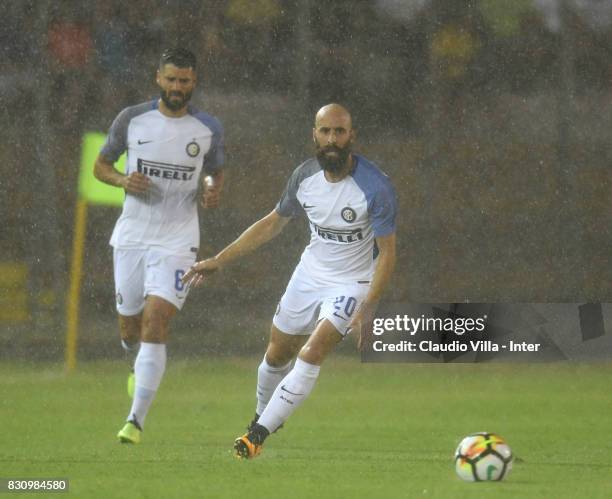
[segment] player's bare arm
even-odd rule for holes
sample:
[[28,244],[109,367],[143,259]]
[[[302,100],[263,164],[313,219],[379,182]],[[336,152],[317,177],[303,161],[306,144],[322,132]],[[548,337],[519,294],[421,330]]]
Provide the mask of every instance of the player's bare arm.
[[94,176],[99,180],[110,185],[123,188],[127,192],[133,194],[141,194],[147,191],[151,181],[143,174],[136,172],[126,175],[120,172],[115,168],[113,163],[106,159],[101,153],[97,158],[94,165]]
[[281,232],[289,220],[289,218],[280,216],[275,209],[273,211],[252,225],[235,240],[214,257],[195,263],[182,278],[183,283],[195,287],[201,285],[205,276],[215,272],[232,261],[241,257],[255,250],[275,237]]
[[216,208],[219,204],[221,199],[221,195],[224,183],[224,173],[222,169],[218,171],[205,176],[201,203],[203,208]]
[[363,348],[364,344],[363,332],[365,331],[365,327],[372,319],[378,304],[392,276],[395,267],[396,259],[396,237],[394,233],[386,236],[376,238],[376,243],[379,250],[379,254],[370,289],[366,298],[352,320],[350,326],[353,330],[359,333],[358,348]]

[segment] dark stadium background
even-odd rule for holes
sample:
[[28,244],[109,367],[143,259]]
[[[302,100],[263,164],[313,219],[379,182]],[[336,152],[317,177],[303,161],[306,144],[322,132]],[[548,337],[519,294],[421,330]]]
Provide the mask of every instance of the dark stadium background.
[[[436,0],[284,1],[280,0],[88,1],[7,0],[0,21],[2,138],[0,152],[0,267],[0,357],[63,359],[65,318],[81,138],[85,130],[105,131],[121,108],[157,96],[154,75],[162,47],[185,44],[198,55],[200,83],[192,102],[221,119],[226,129],[227,184],[221,209],[202,213],[202,257],[213,254],[273,207],[291,170],[312,153],[311,130],[314,113],[323,104],[336,100],[351,109],[359,137],[356,149],[378,163],[393,179],[400,200],[398,267],[387,300],[395,302],[612,302],[610,162],[612,158],[612,2],[560,0]],[[306,224],[298,222],[273,243],[214,278],[206,288],[194,292],[174,324],[169,348],[173,355],[262,353],[272,314],[306,239]],[[113,291],[110,233],[120,210],[93,206],[89,211],[78,358],[120,357]]]

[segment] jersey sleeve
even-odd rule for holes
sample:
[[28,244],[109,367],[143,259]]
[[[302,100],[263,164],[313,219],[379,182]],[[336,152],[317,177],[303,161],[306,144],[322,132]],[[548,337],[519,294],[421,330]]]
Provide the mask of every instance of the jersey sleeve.
[[380,183],[379,187],[374,194],[368,207],[373,231],[375,237],[383,237],[392,234],[396,231],[397,200],[393,187],[389,181],[385,181]]
[[208,152],[205,156],[203,166],[206,173],[213,173],[219,171],[222,167],[224,163],[225,152],[224,149],[224,131],[220,122],[216,119],[207,125],[212,129],[213,133],[210,150]]
[[123,109],[112,123],[105,141],[100,151],[101,154],[112,163],[116,162],[127,147],[127,131],[130,119],[129,109]]
[[293,217],[299,214],[300,205],[297,199],[297,192],[299,187],[300,179],[299,169],[296,169],[291,176],[288,181],[285,189],[275,208],[277,213],[283,217]]

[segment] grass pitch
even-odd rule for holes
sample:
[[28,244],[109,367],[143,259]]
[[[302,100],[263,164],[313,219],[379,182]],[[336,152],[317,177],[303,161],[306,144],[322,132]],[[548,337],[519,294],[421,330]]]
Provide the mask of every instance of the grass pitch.
[[[612,365],[533,364],[479,365],[364,365],[353,359],[334,357],[326,363],[312,395],[279,432],[269,438],[260,457],[250,462],[233,459],[231,445],[251,418],[254,408],[255,377],[258,359],[210,359],[199,361],[170,361],[157,398],[147,420],[143,441],[139,446],[119,445],[114,438],[131,406],[125,390],[126,364],[118,362],[82,363],[75,374],[67,376],[59,365],[0,364],[0,477],[70,478],[70,496],[87,497],[216,498],[320,498],[475,497],[610,497],[612,486]],[[455,476],[451,454],[462,437],[475,431],[494,431],[505,437],[520,460],[506,481],[498,483],[463,483]]]

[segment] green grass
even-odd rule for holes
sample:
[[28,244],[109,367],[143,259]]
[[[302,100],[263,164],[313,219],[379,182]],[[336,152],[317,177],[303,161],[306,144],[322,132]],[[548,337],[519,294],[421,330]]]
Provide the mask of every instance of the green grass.
[[[130,407],[125,390],[126,366],[121,362],[82,363],[75,374],[66,377],[60,366],[5,363],[0,366],[0,477],[69,477],[71,494],[55,496],[150,498],[226,497],[263,498],[450,497],[609,497],[612,489],[612,365],[537,364],[477,365],[364,365],[355,360],[335,356],[325,365],[313,394],[278,433],[269,438],[261,456],[252,462],[233,459],[230,450],[233,439],[241,433],[253,414],[257,358],[171,362],[147,422],[143,443],[138,446],[119,445],[114,439]],[[451,453],[464,435],[484,430],[501,433],[521,459],[504,483],[463,483],[454,474]]]

